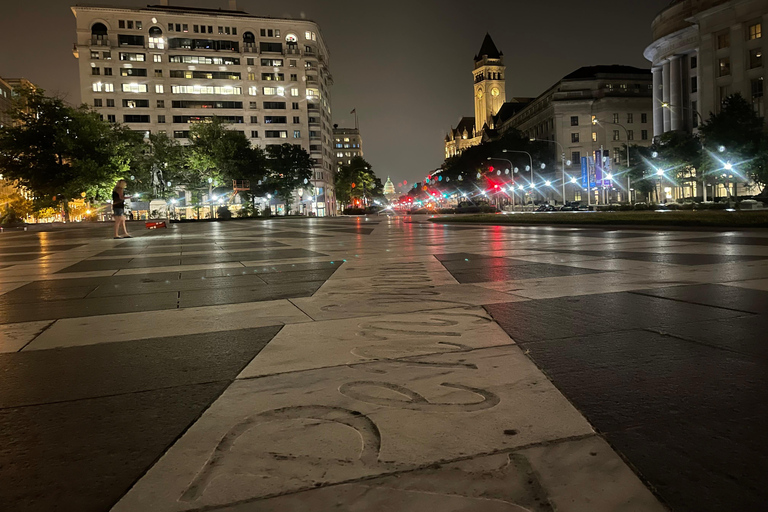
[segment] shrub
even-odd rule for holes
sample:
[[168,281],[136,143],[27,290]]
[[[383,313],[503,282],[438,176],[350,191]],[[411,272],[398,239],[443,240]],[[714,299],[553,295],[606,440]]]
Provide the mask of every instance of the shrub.
[[365,209],[363,208],[347,208],[342,211],[343,215],[365,215],[366,213]]
[[232,213],[227,206],[220,206],[217,208],[216,215],[217,213],[217,218],[223,220],[230,220],[232,217]]
[[642,202],[638,202],[634,205],[633,209],[637,211],[646,211],[651,209],[648,203]]

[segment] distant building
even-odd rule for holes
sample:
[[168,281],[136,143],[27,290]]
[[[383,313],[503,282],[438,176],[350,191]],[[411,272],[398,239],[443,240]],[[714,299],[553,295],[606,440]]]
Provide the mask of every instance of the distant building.
[[723,98],[738,92],[752,104],[755,111],[761,116],[765,116],[765,69],[763,56],[768,49],[768,39],[762,36],[762,27],[768,20],[768,3],[764,0],[674,0],[652,22],[653,41],[643,54],[653,64],[654,94],[654,137],[673,130],[695,131],[702,120],[719,111]]
[[[462,117],[456,128],[452,128],[445,139],[445,156],[448,158],[459,154],[469,147],[480,144],[483,140],[483,132],[495,129],[496,116],[506,103],[506,90],[504,56],[497,48],[490,35],[486,34],[479,52],[474,58],[473,81],[473,90],[475,110],[475,117]],[[526,101],[517,99],[509,103],[515,105]]]
[[8,112],[12,106],[12,96],[13,92],[12,87],[8,82],[1,78],[0,79],[0,127],[6,126],[10,124],[11,118]]
[[[236,8],[232,0],[228,10],[169,6],[166,0],[160,5],[132,8],[81,6],[71,7],[76,18],[77,40],[73,52],[79,63],[82,100],[97,110],[106,120],[123,123],[131,129],[147,134],[163,132],[183,143],[187,143],[190,125],[217,116],[245,135],[254,145],[295,144],[305,149],[313,159],[315,192],[312,202],[301,201],[300,211],[310,210],[319,216],[335,214],[334,171],[332,144],[329,54],[318,25],[310,20],[253,16]],[[284,208],[273,200],[271,205],[277,209]]]
[[363,157],[362,140],[359,128],[339,128],[337,124],[333,126],[333,147],[335,158],[335,170],[337,171],[344,165],[349,165],[354,157]]
[[[587,201],[586,192],[580,187],[569,185],[570,177],[576,177],[581,185],[583,158],[594,158],[596,152],[602,150],[604,156],[609,156],[614,164],[626,164],[626,145],[650,145],[652,141],[652,76],[650,70],[618,65],[605,65],[580,68],[559,81],[538,97],[505,119],[497,121],[499,133],[514,129],[533,139],[552,141],[552,149],[558,163],[556,174],[550,176],[553,182],[559,182],[562,177],[562,160],[570,161],[571,165],[566,167],[566,200]],[[616,189],[613,200],[627,200],[625,187]],[[549,195],[559,199],[563,192],[560,185],[556,192]],[[595,197],[591,201],[597,201],[598,191],[594,191]],[[525,161],[520,161],[520,167],[524,167]]]
[[385,197],[390,201],[398,198],[399,194],[397,193],[394,185],[389,176],[388,177],[386,183],[384,184],[383,191]]

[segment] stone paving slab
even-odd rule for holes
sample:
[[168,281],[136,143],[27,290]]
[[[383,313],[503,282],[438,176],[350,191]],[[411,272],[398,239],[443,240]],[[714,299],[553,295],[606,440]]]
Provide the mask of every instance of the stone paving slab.
[[759,314],[768,315],[768,292],[764,291],[725,286],[717,284],[703,284],[699,285],[674,287],[651,290],[642,290],[635,293],[680,301],[684,302],[730,309]]
[[36,350],[162,337],[188,335],[311,321],[307,316],[287,300],[272,301],[136,313],[131,313],[59,320],[27,346],[24,350]]
[[308,510],[330,510],[339,509],[352,512],[376,511],[381,512],[421,512],[428,509],[455,512],[475,510],[486,512],[663,512],[667,511],[602,439],[593,436],[583,439],[554,443],[439,465],[425,469],[313,490],[213,509],[220,512],[300,512]]
[[64,350],[40,350],[0,355],[0,409],[77,400],[203,383],[231,380],[255,357],[280,330],[280,325],[252,329],[160,338],[82,346]]
[[505,345],[513,343],[483,309],[478,307],[438,310],[410,314],[388,315],[287,325],[256,359],[244,369],[238,378],[247,378],[326,367],[356,364],[378,360],[403,358],[429,354]]
[[39,321],[35,322],[31,322],[15,323],[0,325],[0,353],[10,353],[19,351],[23,348],[36,337],[46,328],[51,325],[54,321]]
[[26,512],[49,512],[55,510],[86,512],[102,512],[109,509],[174,441],[227,386],[226,381],[45,405],[0,409],[0,482],[0,504],[7,504],[2,510],[22,510]]
[[433,355],[406,362],[391,361],[310,371],[236,381],[112,510],[117,512],[149,509],[166,512],[224,505],[250,499],[415,468],[442,461],[593,433],[592,429],[514,345],[455,354]]
[[669,502],[674,510],[716,511],[723,510],[759,510],[758,503],[768,503],[768,492],[762,483],[768,467],[764,454],[768,448],[762,425],[768,417],[768,404],[761,398],[768,383],[768,359],[752,357],[748,352],[728,351],[700,342],[696,331],[683,339],[646,331],[626,331],[524,344],[531,357],[607,439],[622,452]]
[[602,333],[642,328],[663,328],[673,325],[682,325],[699,321],[739,317],[745,314],[736,311],[680,302],[674,302],[660,298],[622,292],[598,295],[591,295],[501,304],[489,304],[484,306],[508,334],[517,342],[535,342],[577,336],[586,337]]
[[369,315],[372,310],[382,314],[406,313],[437,309],[443,309],[528,300],[524,298],[467,284],[461,285],[426,286],[409,288],[401,286],[399,290],[389,289],[373,290],[374,294],[336,291],[331,294],[317,293],[313,297],[293,299],[293,303],[314,320],[327,320]]

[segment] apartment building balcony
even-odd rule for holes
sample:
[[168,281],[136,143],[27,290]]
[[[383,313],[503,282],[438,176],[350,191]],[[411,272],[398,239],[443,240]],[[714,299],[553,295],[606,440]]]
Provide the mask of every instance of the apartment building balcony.
[[286,55],[296,55],[300,56],[301,54],[301,50],[297,48],[285,48],[283,53]]
[[93,46],[106,47],[110,47],[111,49],[112,45],[108,38],[107,39],[96,37],[92,37],[90,40],[90,45]]

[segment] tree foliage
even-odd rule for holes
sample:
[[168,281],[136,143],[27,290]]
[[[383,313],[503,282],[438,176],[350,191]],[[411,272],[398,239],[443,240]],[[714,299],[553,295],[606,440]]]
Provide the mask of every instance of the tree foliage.
[[350,163],[342,166],[335,174],[335,180],[336,198],[342,204],[351,204],[354,198],[362,200],[364,196],[370,198],[378,198],[383,197],[383,185],[380,178],[376,176],[372,166],[362,157],[356,156],[351,159]]
[[3,174],[31,192],[38,200],[61,199],[66,205],[66,200],[80,197],[84,192],[88,198],[103,199],[107,198],[115,182],[127,173],[136,154],[132,150],[141,140],[141,136],[122,127],[113,126],[101,120],[98,114],[85,107],[73,108],[68,106],[59,98],[45,96],[41,89],[21,88],[11,113],[15,123],[0,129],[0,168]]
[[[281,199],[286,206],[287,214],[293,201],[293,194],[299,189],[311,190],[313,186],[312,181],[312,170],[313,162],[306,150],[297,145],[285,143],[281,145],[271,145],[266,148],[266,172],[261,184],[254,189],[259,196],[274,195]],[[250,183],[253,189],[254,182]]]
[[[768,142],[764,130],[764,120],[756,114],[751,105],[738,93],[724,100],[720,112],[710,114],[710,118],[700,127],[703,145],[707,158],[702,159],[702,168],[706,177],[722,182],[723,176],[727,180],[731,174],[739,181],[753,180],[763,188],[768,182]],[[723,171],[726,163],[734,164],[733,173]]]

